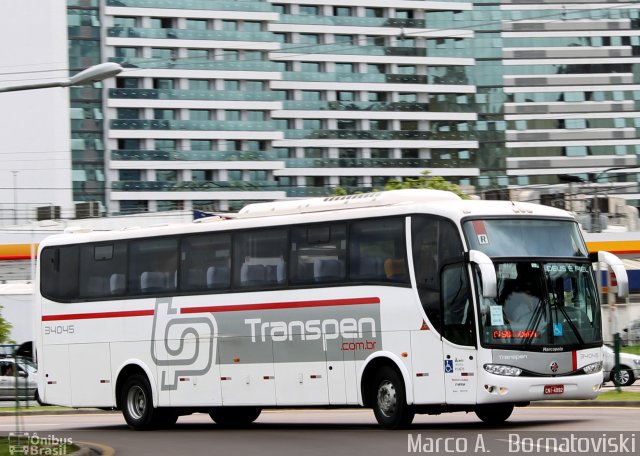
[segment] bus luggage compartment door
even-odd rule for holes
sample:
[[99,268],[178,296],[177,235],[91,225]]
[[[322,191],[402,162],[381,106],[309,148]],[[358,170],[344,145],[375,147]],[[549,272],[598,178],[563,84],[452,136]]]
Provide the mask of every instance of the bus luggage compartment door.
[[43,351],[43,355],[39,360],[39,375],[44,376],[41,381],[44,385],[44,395],[41,399],[48,404],[55,405],[71,405],[71,399],[69,357],[69,352],[68,345],[52,345],[44,346]]

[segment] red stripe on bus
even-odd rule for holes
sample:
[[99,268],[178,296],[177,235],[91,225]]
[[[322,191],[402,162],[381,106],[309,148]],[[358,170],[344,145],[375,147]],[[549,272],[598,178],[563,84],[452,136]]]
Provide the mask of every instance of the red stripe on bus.
[[577,370],[577,351],[572,351],[572,369],[573,371]]
[[251,310],[265,310],[286,309],[316,307],[338,306],[371,304],[379,304],[381,300],[377,297],[367,297],[365,298],[337,299],[331,300],[300,301],[268,303],[213,306],[197,307],[181,308],[180,314],[215,312],[246,311]]
[[[381,300],[377,297],[369,297],[365,298],[357,298],[314,301],[302,301],[271,303],[231,305],[198,307],[186,308],[181,309],[181,314],[236,311],[257,310],[289,309],[294,308],[317,307],[350,305],[371,304],[379,304]],[[79,314],[42,315],[42,321],[55,321],[127,317],[148,316],[154,316],[154,310],[142,310],[111,312],[85,313]]]
[[138,310],[130,311],[108,312],[91,313],[73,314],[47,315],[42,315],[42,321],[53,321],[74,320],[91,319],[114,318],[125,317],[148,316],[154,316],[154,310]]

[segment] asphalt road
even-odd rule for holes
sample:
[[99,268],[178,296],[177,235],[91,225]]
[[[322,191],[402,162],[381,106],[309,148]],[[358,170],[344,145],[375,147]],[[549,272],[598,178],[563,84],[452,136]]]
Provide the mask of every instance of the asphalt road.
[[140,432],[132,431],[127,428],[121,415],[104,413],[91,414],[26,416],[17,421],[15,417],[0,417],[0,435],[15,432],[17,423],[20,431],[41,437],[51,436],[107,445],[115,449],[117,455],[191,455],[286,456],[393,455],[407,453],[471,454],[490,453],[494,455],[523,453],[554,454],[558,452],[558,443],[574,441],[575,445],[609,445],[582,454],[637,454],[640,450],[640,407],[532,407],[516,409],[507,423],[499,428],[487,427],[472,414],[459,413],[436,416],[417,416],[411,428],[404,431],[385,431],[378,428],[371,410],[291,410],[265,411],[250,428],[235,430],[221,429],[203,414],[181,417],[175,427],[169,430]]

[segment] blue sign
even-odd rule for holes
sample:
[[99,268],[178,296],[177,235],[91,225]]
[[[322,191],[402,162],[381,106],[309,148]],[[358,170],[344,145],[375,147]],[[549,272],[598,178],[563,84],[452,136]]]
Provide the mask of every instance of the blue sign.
[[554,323],[553,326],[553,335],[556,336],[562,336],[563,334],[563,328],[562,323]]
[[445,373],[453,373],[454,369],[454,367],[453,360],[449,359],[448,359],[444,361],[444,369]]

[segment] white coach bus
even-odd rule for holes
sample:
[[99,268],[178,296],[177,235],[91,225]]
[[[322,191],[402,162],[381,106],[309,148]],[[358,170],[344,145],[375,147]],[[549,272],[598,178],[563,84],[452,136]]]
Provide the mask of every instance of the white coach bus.
[[[376,193],[248,205],[232,219],[210,218],[201,223],[106,232],[81,231],[52,236],[40,244],[36,350],[39,364],[39,395],[46,404],[121,409],[130,428],[141,429],[172,425],[180,415],[204,411],[221,425],[245,425],[255,420],[263,408],[355,406],[371,407],[382,428],[400,428],[410,424],[415,414],[474,411],[483,422],[498,423],[508,419],[514,407],[538,400],[594,398],[602,382],[602,337],[600,303],[592,264],[575,219],[559,209],[522,203],[462,200],[452,193],[429,190],[400,190]],[[627,291],[627,275],[617,257],[602,251],[599,258],[614,267],[620,296]]]

